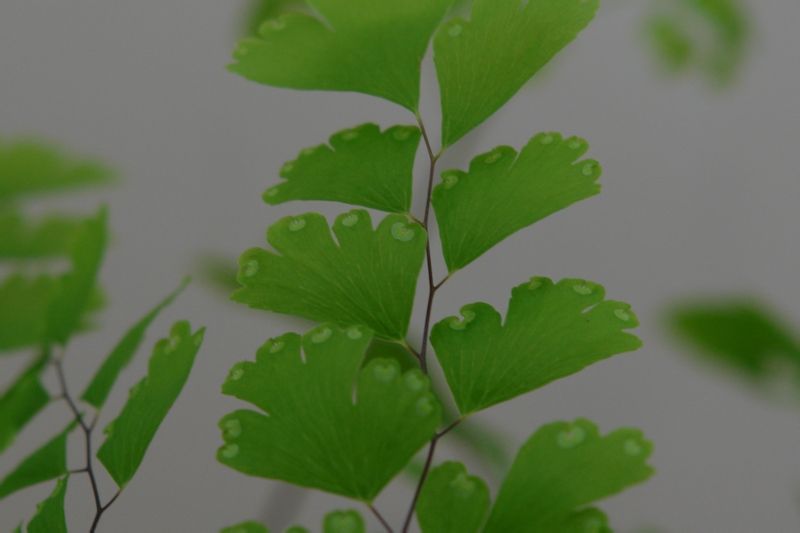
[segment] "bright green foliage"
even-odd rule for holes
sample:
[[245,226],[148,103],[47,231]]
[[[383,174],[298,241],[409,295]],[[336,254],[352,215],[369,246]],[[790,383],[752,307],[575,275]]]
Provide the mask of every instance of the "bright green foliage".
[[344,511],[336,511],[329,513],[324,517],[323,526],[323,533],[365,533],[366,529],[362,516],[356,510],[348,510]]
[[595,160],[579,159],[589,150],[586,141],[577,137],[564,139],[557,133],[542,133],[532,138],[519,154],[511,147],[501,146],[472,160],[468,173],[453,170],[443,173],[443,181],[434,190],[432,200],[439,226],[446,263],[451,272],[462,268],[508,236],[576,202],[598,194],[601,189],[597,181],[601,173],[601,166]]
[[435,61],[440,85],[443,116],[442,141],[444,146],[450,146],[498,110],[534,75],[556,54],[574,39],[591,21],[598,7],[598,0],[530,0],[523,6],[521,0],[474,0],[470,22],[457,17],[443,25],[434,38]]
[[48,193],[109,182],[112,176],[108,168],[95,161],[73,159],[66,156],[54,147],[38,142],[17,141],[9,144],[0,143],[0,204],[28,195]]
[[657,55],[670,70],[681,71],[695,68],[707,75],[712,82],[718,85],[725,85],[732,81],[744,62],[747,43],[750,37],[749,16],[740,0],[677,0],[672,2],[659,4],[659,10],[649,19],[647,27],[649,39]]
[[376,124],[366,124],[334,134],[330,139],[330,145],[321,145],[304,149],[296,160],[286,163],[281,170],[281,175],[286,181],[267,190],[263,197],[267,203],[275,205],[294,200],[323,200],[347,203],[390,212],[407,213],[411,207],[413,171],[415,157],[421,136],[420,129],[410,126],[395,126],[382,132]]
[[46,258],[63,255],[68,252],[71,242],[80,226],[80,221],[74,217],[56,215],[47,217],[35,223],[25,220],[19,212],[11,210],[0,210],[0,259],[23,259]]
[[315,213],[285,218],[268,228],[267,241],[281,255],[262,249],[250,249],[240,258],[239,282],[244,286],[233,294],[233,299],[255,308],[299,316],[320,322],[332,321],[342,325],[364,324],[383,338],[403,340],[407,332],[419,273],[422,266],[427,238],[424,229],[418,224],[401,215],[389,215],[373,230],[370,216],[365,210],[353,210],[338,217],[332,229],[339,243],[334,240],[325,218]]
[[223,388],[224,393],[249,402],[263,410],[268,416],[249,410],[239,410],[223,418],[220,424],[226,444],[219,450],[218,457],[221,462],[247,474],[286,481],[302,486],[316,488],[367,502],[371,501],[433,435],[441,418],[441,407],[429,389],[428,379],[418,369],[402,373],[398,363],[390,359],[375,359],[362,369],[362,360],[372,338],[371,334],[356,325],[343,331],[331,325],[322,325],[301,337],[292,333],[270,340],[259,351],[255,362],[240,363],[233,367]]
[[220,533],[269,533],[268,529],[262,525],[256,522],[252,521],[248,521],[239,524],[222,529]]
[[0,500],[17,491],[30,486],[57,478],[68,473],[67,460],[67,439],[72,430],[76,427],[76,423],[73,422],[63,431],[31,454],[15,469],[0,482]]
[[2,452],[12,443],[18,432],[50,402],[50,395],[43,386],[39,377],[41,367],[37,366],[23,373],[0,397],[0,452]]
[[619,429],[605,436],[600,435],[595,425],[586,420],[580,419],[572,423],[559,422],[546,425],[539,429],[521,448],[509,473],[502,485],[484,533],[562,533],[576,530],[576,521],[584,519],[584,528],[576,531],[602,531],[602,529],[587,529],[588,525],[597,525],[598,515],[594,512],[577,515],[575,513],[591,503],[615,494],[650,477],[654,471],[646,462],[652,450],[652,444],[645,440],[640,431],[633,429]]
[[436,324],[432,331],[431,340],[456,402],[463,415],[474,412],[530,391],[579,371],[589,365],[613,355],[637,349],[641,346],[640,340],[625,330],[638,326],[638,321],[627,303],[604,300],[604,287],[584,280],[566,279],[555,284],[548,278],[535,277],[530,282],[513,288],[505,324],[498,312],[486,303],[475,303],[461,308],[462,318],[450,317]]
[[309,0],[310,5],[321,17],[298,13],[289,13],[268,21],[261,26],[257,37],[242,40],[234,54],[235,62],[230,68],[234,72],[256,82],[280,87],[315,90],[354,91],[385,98],[415,112],[419,101],[420,65],[431,35],[453,0]]
[[419,360],[411,354],[407,346],[393,341],[388,341],[374,337],[366,352],[362,363],[362,367],[375,359],[393,359],[398,363],[403,371],[419,367]]
[[38,505],[36,513],[28,525],[27,533],[68,533],[64,509],[64,505],[67,486],[69,476],[65,476],[58,481],[55,489],[51,495]]
[[794,336],[776,316],[763,306],[752,301],[742,300],[736,301],[726,301],[686,304],[672,312],[671,320],[675,331],[713,359],[726,364],[757,381],[763,381],[785,362],[800,368],[800,346]]
[[485,482],[476,476],[470,476],[463,464],[455,462],[447,462],[431,470],[421,492],[416,511],[419,523],[423,533],[477,533],[484,522],[489,509],[490,501],[489,490]]
[[163,309],[172,303],[185,288],[190,280],[185,279],[178,288],[143,317],[126,333],[110,353],[85,390],[81,397],[82,400],[98,409],[104,404],[114,384],[122,371],[127,367],[144,339],[147,329]]
[[608,518],[603,512],[596,508],[588,508],[572,513],[564,522],[560,527],[559,533],[614,533],[608,524]]
[[72,267],[71,271],[61,276],[59,283],[59,289],[48,309],[47,318],[47,339],[62,345],[66,344],[71,335],[80,327],[83,315],[91,307],[92,297],[95,292],[97,277],[104,255],[108,237],[107,232],[107,209],[101,209],[98,214],[84,222],[76,237],[70,252]]
[[297,12],[305,12],[307,6],[303,0],[251,0],[251,5],[247,10],[244,17],[245,25],[245,32],[249,35],[257,36],[260,26],[267,20],[276,18],[285,13],[290,11]]
[[46,334],[48,308],[58,292],[59,280],[49,276],[41,276],[32,279],[19,275],[12,275],[0,284],[0,352],[10,350],[32,346],[43,342]]
[[284,533],[310,533],[309,530],[303,527],[294,525],[288,528]]
[[157,430],[180,393],[188,377],[203,340],[204,329],[192,332],[188,322],[178,322],[172,327],[170,337],[159,341],[156,345],[149,363],[148,375],[131,389],[129,398],[121,413],[106,429],[107,438],[96,455],[119,487],[124,487],[132,478],[139,466]]

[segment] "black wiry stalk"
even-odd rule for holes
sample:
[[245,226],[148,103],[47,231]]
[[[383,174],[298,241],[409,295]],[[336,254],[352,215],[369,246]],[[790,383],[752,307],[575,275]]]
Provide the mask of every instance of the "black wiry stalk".
[[393,530],[387,521],[382,515],[372,504],[368,505],[370,510],[373,514],[378,520],[388,533],[393,533]]
[[93,456],[92,435],[97,421],[97,417],[88,425],[69,392],[60,357],[54,357],[53,361],[60,387],[60,398],[66,402],[76,421],[84,435],[86,465],[82,468],[71,472],[76,474],[81,473],[86,473],[89,479],[95,505],[95,515],[89,530],[90,533],[95,533],[101,518],[107,509],[114,503],[121,493],[121,488],[106,504],[102,503],[101,495],[94,470]]
[[[423,372],[428,373],[427,358],[428,338],[431,322],[431,317],[434,299],[437,291],[443,284],[447,278],[436,284],[434,280],[431,249],[429,238],[426,247],[426,255],[428,286],[428,294],[421,346],[419,353],[420,364]],[[436,435],[431,440],[428,448],[427,457],[402,528],[402,533],[407,533],[410,526],[422,487],[430,470],[438,441],[443,436],[455,425],[452,425]],[[418,122],[429,158],[429,171],[423,222],[426,232],[428,232],[433,184],[437,163],[441,153],[434,153],[427,131],[421,118],[417,116]]]

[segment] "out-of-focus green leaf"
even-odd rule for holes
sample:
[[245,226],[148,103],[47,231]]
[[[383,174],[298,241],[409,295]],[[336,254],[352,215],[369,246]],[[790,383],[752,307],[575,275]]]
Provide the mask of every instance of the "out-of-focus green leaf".
[[440,85],[443,117],[442,140],[444,147],[453,144],[503,106],[531,78],[562,49],[573,40],[592,20],[598,7],[598,0],[530,0],[524,3],[519,0],[474,0],[470,21],[457,17],[444,24],[438,31],[434,39],[435,60]]
[[261,524],[253,521],[248,521],[239,524],[222,529],[220,533],[269,533],[269,530]]
[[162,339],[155,346],[149,364],[147,376],[131,389],[129,398],[121,413],[105,430],[107,437],[96,455],[120,488],[126,486],[137,470],[156,432],[180,393],[187,380],[195,359],[203,340],[204,330],[199,330],[193,333],[188,322],[178,322],[173,327],[169,338]]
[[97,277],[104,255],[108,237],[107,232],[107,212],[104,207],[94,216],[84,222],[75,239],[70,254],[72,266],[71,271],[61,276],[58,291],[48,309],[47,320],[47,340],[65,345],[73,333],[80,328],[85,312],[91,307],[92,297],[96,290]]
[[354,510],[344,510],[342,511],[334,511],[329,513],[324,517],[323,524],[323,533],[365,533],[366,529],[362,515]]
[[347,0],[308,0],[316,15],[289,13],[262,23],[257,36],[244,39],[239,43],[230,70],[248,79],[271,86],[311,90],[353,91],[381,97],[414,111],[418,107],[421,63],[432,34],[453,0]]
[[63,431],[31,454],[0,482],[0,500],[17,491],[36,484],[55,479],[68,473],[67,460],[67,438],[76,425],[74,421]]
[[407,333],[419,274],[424,259],[427,236],[422,226],[401,215],[389,215],[373,230],[370,214],[363,210],[353,210],[338,217],[333,227],[338,243],[334,239],[324,217],[316,213],[284,218],[269,228],[266,239],[278,253],[256,248],[246,251],[240,259],[239,283],[243,286],[233,294],[233,299],[255,308],[303,317],[319,322],[334,322],[343,326],[363,324],[383,338],[402,341]]
[[432,198],[441,236],[444,256],[450,273],[460,269],[515,232],[579,201],[598,194],[601,188],[597,182],[602,170],[596,160],[580,159],[589,149],[586,141],[577,137],[563,139],[559,133],[541,133],[532,138],[519,154],[511,147],[501,146],[472,160],[468,173],[453,170],[443,173],[443,181],[434,189]]
[[368,502],[372,501],[384,487],[434,434],[441,418],[441,409],[430,389],[428,378],[418,369],[402,372],[398,363],[389,359],[376,359],[363,368],[362,361],[373,335],[356,325],[342,331],[331,325],[323,325],[301,337],[292,333],[270,340],[259,350],[255,362],[240,363],[233,367],[223,388],[224,393],[252,403],[269,415],[249,410],[238,410],[224,417],[220,423],[225,444],[218,452],[218,459],[224,464],[250,475],[282,480],[301,486],[315,488]]
[[693,68],[703,73],[716,85],[726,85],[733,81],[744,62],[751,31],[745,6],[740,0],[676,0],[671,2],[661,2],[647,24],[648,37],[656,54],[668,68],[674,71],[685,71]]
[[49,276],[40,276],[36,278],[28,278],[17,273],[5,279],[0,286],[0,352],[42,344],[46,336],[48,312],[49,306],[59,291],[59,280]]
[[257,36],[259,28],[267,20],[274,19],[287,12],[308,12],[308,6],[304,0],[251,0],[250,5],[246,11],[244,19],[245,33],[249,36]]
[[672,311],[671,320],[674,331],[681,337],[690,342],[704,354],[735,369],[754,380],[762,381],[769,377],[779,362],[786,362],[800,369],[800,346],[791,331],[767,308],[751,300],[729,300],[692,303],[685,304]]
[[584,280],[566,279],[554,284],[549,278],[535,277],[530,282],[513,288],[505,323],[494,308],[484,303],[475,303],[461,308],[462,318],[454,317],[446,318],[432,328],[431,341],[461,413],[468,414],[507,400],[577,372],[594,363],[614,355],[640,348],[641,340],[626,331],[637,326],[638,322],[629,305],[621,302],[604,300],[604,287]]
[[27,530],[28,533],[68,533],[64,507],[65,498],[69,476],[65,476],[58,481],[52,494],[46,499],[38,505],[36,513],[28,525]]
[[[483,533],[560,533],[576,531],[602,531],[603,524],[595,511],[580,513],[585,506],[619,492],[650,477],[654,471],[647,463],[653,447],[637,429],[619,429],[605,436],[600,435],[595,425],[587,420],[579,419],[572,423],[560,422],[549,424],[539,429],[521,448],[508,475],[502,485]],[[576,522],[582,522],[583,529],[576,529]]]
[[469,475],[464,465],[457,462],[446,462],[431,470],[422,488],[416,509],[417,517],[423,533],[477,533],[483,524],[489,511],[490,499],[488,486],[481,478]]
[[46,355],[40,357],[16,379],[0,397],[0,453],[7,449],[15,438],[18,432],[50,402],[50,395],[43,386],[39,377],[50,355]]
[[395,126],[382,132],[376,124],[366,124],[339,132],[330,137],[330,145],[321,145],[304,149],[296,160],[286,163],[280,171],[285,181],[268,189],[263,196],[267,203],[275,205],[294,200],[319,200],[341,202],[390,212],[407,213],[411,207],[413,172],[415,158],[421,136],[419,128],[409,126]]
[[108,168],[96,161],[74,158],[66,155],[54,147],[37,141],[15,141],[10,143],[0,142],[0,204],[19,198],[36,194],[49,193],[101,184],[110,181],[112,174]]
[[57,215],[52,215],[36,222],[27,221],[19,212],[11,210],[0,210],[0,259],[32,259],[47,258],[64,255],[68,252],[81,222],[79,218]]
[[104,404],[111,390],[119,375],[129,364],[142,342],[147,329],[160,313],[164,309],[173,302],[189,283],[189,278],[183,280],[180,286],[143,317],[127,332],[110,353],[81,396],[82,400],[98,409]]

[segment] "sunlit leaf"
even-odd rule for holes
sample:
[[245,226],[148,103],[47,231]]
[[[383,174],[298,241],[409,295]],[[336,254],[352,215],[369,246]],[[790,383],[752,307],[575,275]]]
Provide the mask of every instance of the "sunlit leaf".
[[17,491],[36,484],[55,479],[68,473],[67,460],[67,440],[70,433],[77,425],[73,422],[65,430],[36,450],[25,459],[0,482],[0,500]]
[[50,401],[50,395],[43,386],[39,377],[47,361],[47,356],[42,356],[16,378],[8,388],[0,396],[0,454],[10,446],[19,431],[27,425]]
[[640,348],[640,339],[625,331],[638,326],[638,321],[627,303],[604,300],[604,287],[584,280],[566,279],[554,284],[550,279],[538,277],[513,289],[505,322],[497,311],[487,303],[475,303],[461,308],[462,318],[454,317],[447,318],[433,326],[431,340],[456,402],[463,415],[474,412],[538,388],[579,371],[589,365],[614,355]]
[[330,145],[320,145],[303,150],[296,160],[286,163],[281,170],[281,175],[286,181],[267,190],[264,195],[264,201],[274,205],[293,200],[321,200],[341,202],[391,212],[406,213],[411,207],[413,171],[415,157],[421,136],[419,128],[408,126],[395,126],[382,132],[378,126],[373,124],[366,124],[339,132],[330,137]]
[[416,510],[419,523],[423,533],[477,533],[483,524],[489,511],[490,499],[488,487],[484,481],[477,477],[469,475],[463,464],[455,462],[446,462],[431,470],[422,488]]
[[474,0],[470,20],[456,18],[441,26],[434,39],[434,56],[440,85],[443,117],[442,140],[445,147],[453,144],[499,109],[534,75],[555,55],[575,38],[591,21],[598,7],[598,0],[530,0],[524,3],[520,0]]
[[48,258],[57,256],[66,255],[81,223],[80,219],[74,217],[60,216],[49,216],[41,220],[34,222],[27,220],[18,212],[10,210],[0,210],[0,259],[27,259]]
[[451,272],[462,268],[510,235],[574,203],[600,193],[600,187],[597,181],[601,173],[601,166],[592,159],[579,159],[589,150],[586,141],[577,137],[563,139],[559,133],[542,133],[532,138],[519,154],[511,147],[501,146],[472,160],[468,173],[454,170],[444,172],[442,181],[434,190],[432,200],[439,226],[446,263]]
[[750,378],[761,381],[772,375],[782,361],[800,368],[800,346],[794,334],[768,309],[751,300],[718,300],[685,304],[673,311],[671,318],[673,327],[677,334],[690,342],[704,354],[739,371]]
[[64,507],[65,498],[69,476],[65,476],[58,481],[55,489],[51,495],[38,505],[36,513],[28,525],[27,530],[28,533],[68,533]]
[[401,215],[389,215],[373,230],[371,218],[365,210],[354,210],[339,216],[332,228],[339,244],[334,240],[324,216],[314,213],[285,218],[268,228],[267,240],[277,253],[257,248],[245,252],[241,258],[239,280],[242,287],[233,294],[233,299],[255,308],[304,317],[319,322],[335,322],[341,325],[364,324],[384,338],[402,340],[407,333],[418,277],[425,254],[426,234],[420,225]]
[[220,533],[269,533],[268,529],[262,525],[256,522],[252,521],[248,521],[232,526],[222,529]]
[[96,455],[119,487],[124,487],[132,478],[139,466],[156,432],[180,393],[187,380],[195,359],[203,340],[204,329],[192,332],[188,322],[178,322],[173,327],[169,338],[160,340],[155,346],[149,364],[147,376],[131,389],[130,396],[121,413],[105,430],[107,437]]
[[[563,533],[567,531],[603,531],[602,516],[595,511],[580,513],[585,506],[615,494],[650,477],[654,471],[647,463],[653,446],[637,429],[619,429],[605,436],[600,435],[595,425],[587,420],[580,419],[572,423],[559,422],[543,426],[521,448],[508,475],[502,485],[483,533]],[[576,523],[581,521],[585,529],[576,529]]]
[[71,270],[60,277],[58,291],[48,308],[46,336],[48,340],[64,345],[73,333],[80,328],[84,314],[91,307],[92,297],[95,292],[98,274],[104,255],[108,237],[107,232],[107,209],[101,209],[95,216],[86,220],[78,232],[70,251]]
[[270,340],[259,350],[255,362],[240,363],[233,367],[223,388],[224,393],[252,403],[267,414],[244,409],[231,413],[220,422],[225,444],[217,454],[221,462],[246,474],[285,481],[301,486],[314,488],[370,502],[433,435],[441,418],[441,407],[429,389],[428,379],[417,369],[403,373],[395,360],[377,358],[362,368],[362,360],[373,335],[356,325],[342,331],[331,325],[322,325],[302,337],[292,333]]
[[381,97],[414,111],[419,101],[420,66],[431,36],[453,0],[405,0],[401,2],[389,0],[309,0],[310,7],[320,16],[297,13],[289,13],[263,23],[256,37],[246,38],[239,43],[231,70],[253,81],[280,87],[315,90],[354,91]]
[[96,161],[77,159],[66,155],[54,147],[41,142],[31,141],[16,141],[9,143],[0,143],[0,204],[21,197],[38,194],[55,192],[105,183],[111,180],[112,175],[108,168]]
[[185,288],[190,280],[185,279],[180,286],[137,322],[120,340],[108,356],[87,387],[81,397],[82,400],[98,409],[104,404],[110,392],[120,373],[127,367],[144,339],[147,329],[164,308],[172,303]]

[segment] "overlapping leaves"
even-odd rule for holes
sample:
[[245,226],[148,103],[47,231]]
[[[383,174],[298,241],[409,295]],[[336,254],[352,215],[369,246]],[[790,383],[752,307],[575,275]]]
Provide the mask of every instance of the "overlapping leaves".
[[416,452],[432,437],[441,418],[441,408],[431,392],[427,378],[417,369],[403,373],[396,360],[375,359],[362,368],[362,361],[373,336],[362,327],[353,326],[343,331],[331,325],[323,325],[301,337],[291,333],[271,340],[260,349],[255,362],[240,363],[233,368],[223,388],[224,393],[252,403],[266,414],[245,410],[234,411],[220,422],[225,444],[218,452],[219,461],[247,474],[286,481],[302,486],[315,488],[368,502],[373,500],[381,490],[411,459]]
[[330,144],[303,149],[296,160],[286,163],[281,170],[281,175],[286,181],[267,190],[264,195],[264,201],[274,205],[293,200],[323,200],[340,202],[392,212],[405,213],[410,211],[412,195],[412,176],[415,158],[421,135],[418,128],[407,126],[395,126],[382,132],[378,126],[373,124],[366,124],[339,132],[330,137]]
[[301,13],[288,13],[265,22],[260,28],[257,37],[246,38],[239,43],[231,70],[253,81],[279,87],[312,90],[354,91],[384,98],[413,111],[417,109],[419,99],[420,65],[431,36],[453,0],[309,0],[309,4],[318,16]]
[[443,117],[442,140],[445,147],[453,144],[499,109],[535,74],[556,54],[574,39],[577,35],[592,19],[598,7],[598,0],[474,0],[470,21],[456,18],[443,25],[434,38],[434,56],[440,85]]
[[[322,533],[365,533],[366,529],[363,517],[356,510],[342,510],[328,513],[323,519]],[[248,521],[223,529],[220,533],[269,533],[269,530],[263,525],[253,521]],[[285,533],[309,533],[309,530],[300,526],[292,526],[285,530]]]
[[638,322],[629,305],[621,302],[604,300],[604,287],[583,280],[565,279],[555,284],[548,278],[533,278],[530,282],[514,288],[505,321],[493,307],[484,303],[471,304],[462,309],[462,318],[450,317],[433,326],[431,340],[456,402],[462,414],[474,412],[538,388],[555,380],[572,374],[591,364],[619,353],[635,350],[641,346],[639,339],[626,331],[636,326]]
[[434,190],[432,199],[441,235],[443,251],[448,268],[452,272],[465,266],[510,235],[574,203],[600,193],[600,186],[596,183],[601,173],[600,165],[592,159],[579,159],[588,151],[588,144],[582,138],[574,137],[563,139],[559,133],[542,133],[532,138],[519,154],[512,147],[502,146],[473,159],[468,172],[452,170],[444,173],[442,182]]
[[284,218],[269,228],[266,239],[278,253],[256,248],[245,252],[240,261],[239,281],[243,286],[234,293],[233,299],[255,308],[299,316],[320,322],[333,322],[343,325],[364,324],[384,338],[399,340],[404,339],[408,328],[417,281],[425,253],[426,234],[421,226],[400,215],[389,215],[373,230],[370,216],[365,210],[354,210],[339,216],[332,229],[339,243],[334,240],[324,216],[314,213]]

